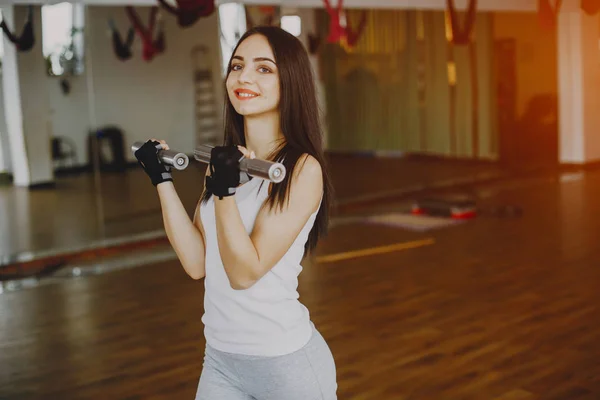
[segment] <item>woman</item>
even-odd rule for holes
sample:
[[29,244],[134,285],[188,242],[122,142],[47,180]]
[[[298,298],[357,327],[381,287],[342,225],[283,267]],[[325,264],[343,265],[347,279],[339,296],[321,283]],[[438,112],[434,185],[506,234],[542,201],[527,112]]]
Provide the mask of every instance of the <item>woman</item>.
[[[319,239],[326,231],[332,192],[324,160],[318,107],[312,70],[306,50],[294,36],[277,27],[257,27],[245,33],[234,50],[226,77],[225,145],[213,148],[205,182],[205,190],[191,222],[176,193],[169,170],[159,162],[156,153],[158,148],[169,148],[165,142],[152,139],[136,152],[136,156],[158,190],[167,235],[185,270],[194,279],[205,278],[205,312],[202,318],[205,328],[206,346],[204,364],[195,399],[226,400],[288,400],[337,399],[336,366],[328,346],[310,319],[308,310],[298,300],[298,276],[302,269],[301,262],[306,252],[314,249]],[[240,173],[239,162],[242,156],[283,162],[287,171],[285,180],[276,184]]]

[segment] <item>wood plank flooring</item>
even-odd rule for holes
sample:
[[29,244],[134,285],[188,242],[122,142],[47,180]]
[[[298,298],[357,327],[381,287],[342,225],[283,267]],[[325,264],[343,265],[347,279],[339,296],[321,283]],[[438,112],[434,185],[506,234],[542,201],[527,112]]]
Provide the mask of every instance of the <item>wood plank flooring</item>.
[[[547,181],[537,185],[480,188],[489,196],[481,200],[487,204],[519,204],[525,211],[521,218],[481,217],[462,225],[424,233],[357,223],[336,226],[319,248],[317,256],[434,237],[435,245],[329,263],[308,262],[300,278],[301,301],[310,309],[313,320],[330,345],[338,366],[339,400],[405,400],[410,399],[461,400],[594,400],[600,399],[600,248],[597,243],[600,220],[600,173],[588,173],[581,179]],[[187,278],[177,262],[166,262],[0,295],[0,399],[193,399],[201,368],[204,343],[201,324],[203,283]]]

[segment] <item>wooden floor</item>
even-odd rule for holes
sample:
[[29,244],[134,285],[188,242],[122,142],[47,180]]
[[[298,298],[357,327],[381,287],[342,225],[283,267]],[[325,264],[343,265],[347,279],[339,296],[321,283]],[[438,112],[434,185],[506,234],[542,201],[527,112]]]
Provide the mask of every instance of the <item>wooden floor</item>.
[[[301,301],[309,307],[314,322],[330,345],[338,366],[339,400],[396,400],[419,399],[446,400],[600,400],[600,249],[597,238],[600,226],[600,172],[550,179],[513,182],[478,187],[484,205],[519,204],[525,212],[521,218],[481,217],[457,226],[422,233],[356,222],[336,225],[319,248],[318,256],[429,238],[435,240],[433,245],[335,262],[307,263],[300,280]],[[0,399],[193,399],[201,369],[204,341],[202,337],[203,283],[187,278],[177,262],[165,262],[0,295]]]
[[[158,198],[155,190],[142,170],[136,167],[122,174],[104,173],[97,187],[92,174],[57,177],[55,189],[33,190],[0,185],[0,260],[25,252],[69,251],[88,246],[96,242],[143,234],[163,229]],[[338,202],[345,204],[366,196],[389,196],[389,192],[446,183],[450,181],[499,174],[501,169],[494,165],[479,165],[475,170],[472,163],[404,158],[376,158],[348,155],[330,154],[329,159]],[[184,205],[191,215],[202,190],[205,166],[193,160],[185,171],[174,171],[175,184]]]

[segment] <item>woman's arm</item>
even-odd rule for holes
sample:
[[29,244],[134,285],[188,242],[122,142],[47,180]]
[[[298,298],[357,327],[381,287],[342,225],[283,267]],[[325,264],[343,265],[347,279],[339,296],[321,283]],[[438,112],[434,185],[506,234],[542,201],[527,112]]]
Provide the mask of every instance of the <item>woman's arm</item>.
[[169,146],[165,141],[151,138],[133,153],[157,190],[161,206],[163,221],[168,238],[187,274],[194,279],[200,279],[205,276],[205,246],[201,222],[196,220],[198,213],[199,203],[192,223],[174,187],[170,171],[158,158],[158,150],[163,149],[168,150]]
[[194,222],[191,221],[178,195],[172,182],[163,182],[157,186],[162,212],[163,220],[168,239],[176,253],[184,269],[189,276],[194,279],[202,279],[205,275],[205,245],[202,230],[202,226],[199,213],[200,201],[198,204],[194,216]]
[[316,211],[323,193],[323,182],[321,166],[316,159],[310,156],[300,158],[291,178],[289,200],[281,210],[278,205],[272,209],[265,207],[258,213],[251,236],[246,232],[234,196],[225,197],[221,200],[215,197],[215,206],[217,237],[221,258],[232,288],[237,290],[248,289],[272,268],[283,256],[288,250],[306,223],[312,213]]

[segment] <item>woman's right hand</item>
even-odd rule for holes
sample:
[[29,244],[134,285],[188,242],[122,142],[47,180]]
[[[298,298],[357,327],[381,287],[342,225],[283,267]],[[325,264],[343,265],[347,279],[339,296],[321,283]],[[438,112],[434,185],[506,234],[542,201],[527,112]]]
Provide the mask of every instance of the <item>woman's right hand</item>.
[[161,183],[168,181],[173,181],[171,173],[171,167],[162,163],[158,156],[158,151],[162,149],[167,150],[170,148],[165,141],[152,138],[144,143],[134,154],[140,165],[150,178],[153,185],[156,186]]

